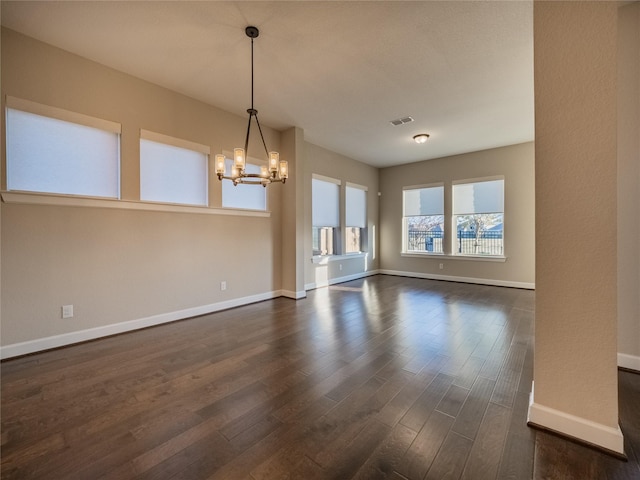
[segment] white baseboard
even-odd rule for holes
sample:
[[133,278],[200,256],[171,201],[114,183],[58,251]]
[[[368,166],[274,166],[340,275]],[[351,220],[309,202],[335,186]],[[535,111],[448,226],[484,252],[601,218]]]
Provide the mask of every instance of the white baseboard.
[[0,347],[0,359],[5,359],[72,344],[162,324],[236,307],[287,295],[282,291],[274,291],[261,294],[253,295],[225,301],[152,316],[114,324],[47,337]]
[[370,271],[362,272],[355,274],[339,277],[334,278],[327,281],[320,282],[316,282],[305,284],[305,290],[312,290],[317,288],[324,287],[331,285],[342,283],[379,274],[381,272],[378,270],[372,270]]
[[628,355],[629,354],[617,353],[618,366],[620,367],[633,370],[640,372],[640,356]]
[[305,298],[306,296],[306,289],[301,291],[280,290],[280,295],[278,296],[282,296],[293,299],[298,299]]
[[383,274],[408,277],[457,282],[508,287],[535,290],[535,283],[521,282],[502,280],[455,276],[426,273],[399,271],[382,269],[377,272]]
[[616,454],[624,456],[624,441],[622,432],[618,425],[614,428],[535,403],[533,385],[529,405],[527,422],[532,425],[553,431],[612,452]]

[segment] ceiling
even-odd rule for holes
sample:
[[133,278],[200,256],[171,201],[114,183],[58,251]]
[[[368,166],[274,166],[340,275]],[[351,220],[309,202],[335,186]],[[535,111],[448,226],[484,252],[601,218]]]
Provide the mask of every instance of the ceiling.
[[[157,1],[1,1],[2,25],[55,46],[245,117],[250,103],[250,42],[243,30],[248,25],[258,26],[261,35],[255,41],[255,103],[262,123],[275,128],[302,127],[307,141],[374,166],[384,167],[530,141],[534,138],[532,1],[408,1],[287,1],[281,2]],[[412,141],[413,134],[429,133],[429,141],[421,146]],[[390,120],[411,116],[414,122],[392,127]]]

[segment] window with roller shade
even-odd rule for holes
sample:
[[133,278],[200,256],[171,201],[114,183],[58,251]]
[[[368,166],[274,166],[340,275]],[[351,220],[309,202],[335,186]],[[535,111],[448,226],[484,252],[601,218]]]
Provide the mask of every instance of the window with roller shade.
[[314,176],[312,179],[312,229],[313,255],[333,255],[339,253],[339,231],[340,221],[339,217],[340,185],[340,181],[326,177]]
[[202,145],[156,133],[142,130],[140,141],[140,199],[146,201],[178,204],[208,206],[208,161],[209,147]]
[[403,191],[403,252],[443,253],[444,227],[444,185],[434,185],[418,187],[406,187]]
[[364,243],[366,238],[367,216],[366,202],[367,188],[362,186],[347,183],[345,193],[345,209],[346,213],[345,226],[345,253],[355,253],[364,251]]
[[7,189],[13,191],[23,191],[72,195],[92,197],[120,198],[120,124],[61,109],[7,96],[6,107],[6,135]]
[[452,187],[453,197],[453,224],[456,231],[452,253],[460,255],[504,256],[504,179],[493,179],[480,181],[469,181],[454,183]]

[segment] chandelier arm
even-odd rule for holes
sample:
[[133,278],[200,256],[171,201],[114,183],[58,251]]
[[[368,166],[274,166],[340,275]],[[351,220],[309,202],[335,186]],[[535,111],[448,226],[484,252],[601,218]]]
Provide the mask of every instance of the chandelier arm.
[[256,121],[259,131],[261,138],[265,151],[268,159],[269,155],[269,154],[263,134],[259,120],[256,113],[255,115]]
[[248,155],[248,146],[250,134],[252,116],[254,115],[250,114],[249,117],[246,134],[244,147],[245,153],[245,159]]

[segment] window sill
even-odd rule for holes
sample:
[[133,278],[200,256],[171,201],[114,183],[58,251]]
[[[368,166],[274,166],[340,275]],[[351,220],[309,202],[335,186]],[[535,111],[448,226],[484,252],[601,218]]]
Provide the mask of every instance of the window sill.
[[54,194],[35,193],[31,192],[3,191],[1,195],[3,202],[9,204],[20,204],[76,207],[107,208],[133,210],[184,213],[262,217],[270,217],[270,212],[227,208],[216,208],[204,206],[196,206],[138,201],[130,201],[107,198],[85,197]]
[[436,253],[403,252],[401,254],[402,257],[425,258],[440,259],[453,260],[474,261],[493,262],[502,263],[506,262],[507,258],[506,256],[491,256],[469,255],[455,255]]
[[362,252],[358,253],[353,253],[337,255],[314,255],[311,260],[312,263],[317,264],[327,264],[336,261],[340,261],[357,258],[365,258],[368,256],[368,252]]

